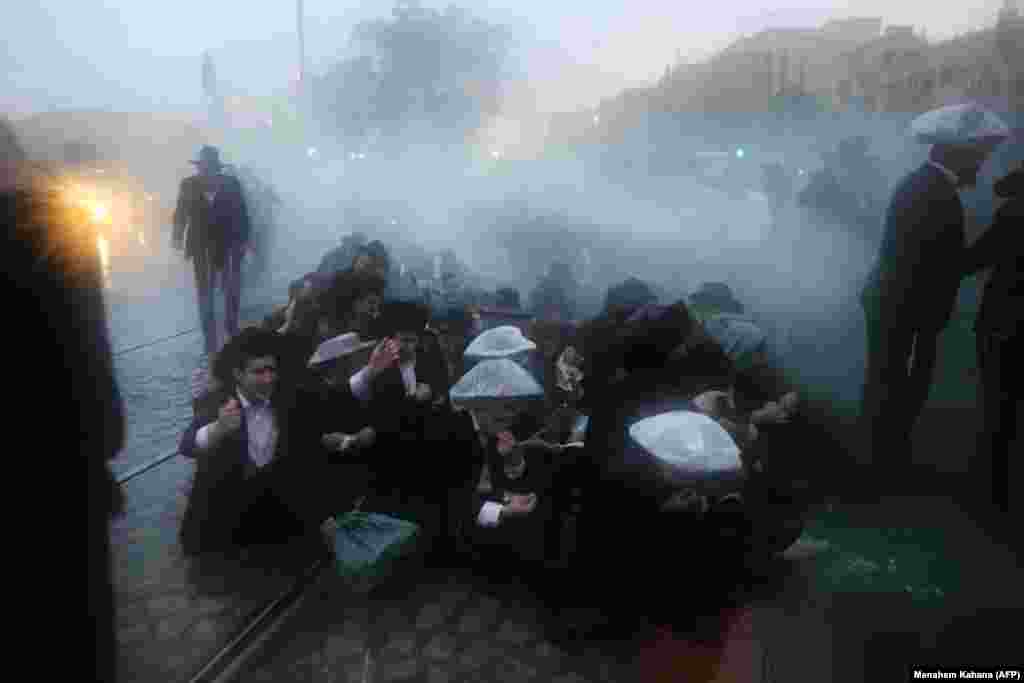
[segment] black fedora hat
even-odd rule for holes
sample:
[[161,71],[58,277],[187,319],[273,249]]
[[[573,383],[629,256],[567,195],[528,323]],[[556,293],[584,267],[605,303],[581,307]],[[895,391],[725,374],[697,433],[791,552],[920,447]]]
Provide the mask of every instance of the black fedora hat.
[[391,337],[403,332],[420,332],[425,328],[429,318],[429,309],[423,304],[417,301],[409,300],[393,300],[382,303],[380,314],[374,323],[374,330],[376,338]]
[[725,283],[715,282],[709,282],[701,285],[696,292],[690,295],[689,300],[696,306],[708,306],[720,309],[724,312],[740,314],[744,313],[744,307],[735,297],[731,289]]
[[217,168],[223,168],[224,164],[221,162],[219,149],[213,146],[205,145],[199,151],[199,158],[191,161],[191,163],[202,166]]

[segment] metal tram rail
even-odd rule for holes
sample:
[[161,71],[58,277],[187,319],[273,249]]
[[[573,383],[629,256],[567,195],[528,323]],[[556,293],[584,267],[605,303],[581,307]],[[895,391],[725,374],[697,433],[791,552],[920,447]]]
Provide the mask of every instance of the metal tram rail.
[[[327,566],[326,560],[322,558],[315,561],[294,581],[290,587],[275,598],[270,600],[230,641],[215,654],[189,679],[189,683],[219,683],[231,680],[238,672],[245,661],[258,651],[272,634],[294,613],[307,589],[313,584]],[[180,454],[174,450],[131,469],[115,478],[118,485],[122,485],[172,460]],[[117,351],[112,354],[115,358],[200,331],[200,326]],[[265,308],[260,306],[246,308],[243,313]]]

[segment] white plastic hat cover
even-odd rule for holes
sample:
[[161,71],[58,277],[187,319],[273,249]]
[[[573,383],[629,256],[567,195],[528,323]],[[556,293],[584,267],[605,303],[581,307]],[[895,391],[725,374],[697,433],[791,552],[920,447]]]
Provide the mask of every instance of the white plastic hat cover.
[[450,391],[450,398],[453,403],[464,405],[535,399],[543,397],[544,391],[538,382],[523,368],[512,360],[502,358],[482,361],[476,365],[460,379]]
[[726,354],[740,370],[747,370],[758,362],[758,355],[764,352],[767,346],[767,336],[762,329],[753,322],[740,316],[729,314],[716,314],[708,318],[704,323],[705,330],[722,348]]
[[504,325],[487,330],[476,337],[466,350],[464,355],[468,358],[489,359],[507,358],[507,357],[535,350],[537,345],[525,337],[518,327]]
[[911,122],[911,133],[920,142],[926,144],[971,145],[989,141],[998,141],[1009,137],[1010,129],[996,114],[974,103],[968,103],[948,106],[933,110],[919,116]]
[[673,483],[687,485],[706,483],[717,481],[732,481],[741,478],[743,472],[739,448],[727,432],[710,417],[691,411],[679,410],[664,413],[638,421],[629,428],[629,436],[662,465],[663,472]]

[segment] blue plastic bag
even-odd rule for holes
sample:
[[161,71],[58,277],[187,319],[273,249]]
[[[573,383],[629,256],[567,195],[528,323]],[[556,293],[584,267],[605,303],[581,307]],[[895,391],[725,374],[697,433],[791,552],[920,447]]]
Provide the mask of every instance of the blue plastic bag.
[[375,513],[356,512],[347,513],[338,518],[334,549],[338,574],[357,592],[367,592],[389,576],[396,560],[413,552],[420,532],[419,525],[399,519]]

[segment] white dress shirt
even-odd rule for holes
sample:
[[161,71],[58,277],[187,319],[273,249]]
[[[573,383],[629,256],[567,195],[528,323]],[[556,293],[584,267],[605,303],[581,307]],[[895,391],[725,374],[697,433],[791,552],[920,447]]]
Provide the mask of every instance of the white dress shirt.
[[504,506],[495,502],[485,502],[482,507],[478,515],[477,521],[480,526],[491,528],[498,526],[500,521],[500,513]]
[[[354,396],[362,402],[368,401],[372,396],[372,385],[368,367],[365,367],[352,376],[350,380],[350,387]],[[411,396],[415,391],[417,384],[417,380],[415,372],[415,361],[400,366],[400,370],[407,396]]]
[[[263,468],[273,459],[279,434],[275,418],[269,402],[251,402],[240,392],[236,393],[243,410],[247,429],[248,445],[248,455],[253,464],[259,469]],[[196,447],[201,451],[208,450],[210,443],[210,430],[214,427],[212,422],[198,430],[196,437]]]
[[407,396],[412,396],[415,392],[417,381],[415,371],[415,362],[411,362],[400,365],[400,370]]
[[368,401],[372,395],[372,387],[369,367],[366,366],[353,375],[350,379],[349,384],[354,396],[362,402]]

